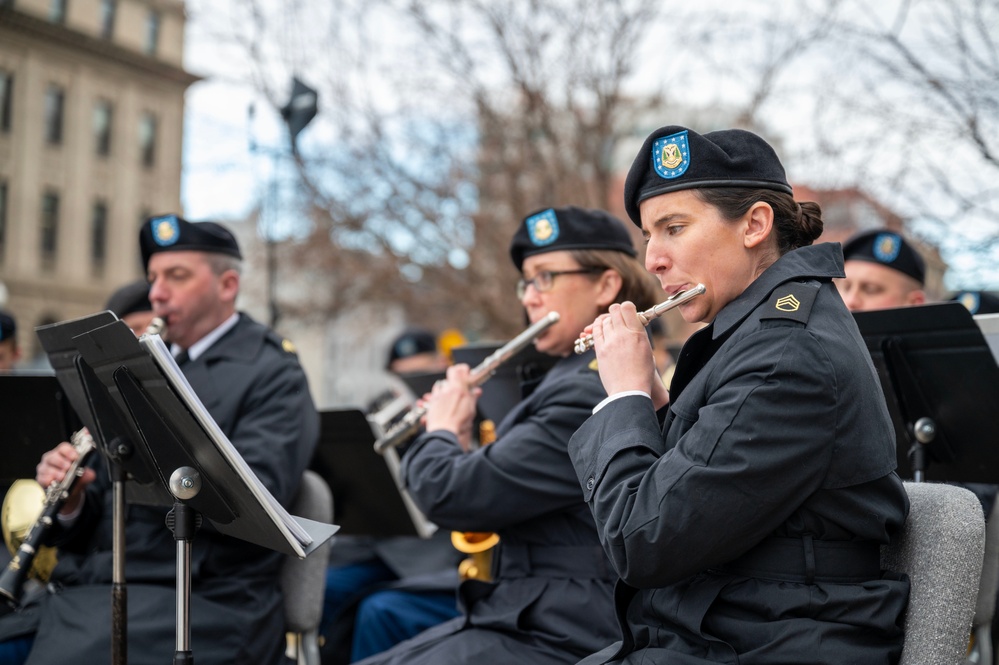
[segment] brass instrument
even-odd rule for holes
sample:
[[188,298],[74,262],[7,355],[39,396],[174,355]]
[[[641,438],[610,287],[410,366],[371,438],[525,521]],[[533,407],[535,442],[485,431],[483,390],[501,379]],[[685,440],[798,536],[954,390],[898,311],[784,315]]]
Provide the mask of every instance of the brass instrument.
[[[666,300],[638,314],[643,326],[648,326],[652,320],[661,316],[666,312],[689,301],[695,297],[703,294],[706,290],[703,284],[698,284],[692,288],[676,293]],[[593,347],[594,341],[591,333],[582,338],[577,339],[574,345],[574,350],[576,354],[584,353]]]
[[[548,328],[560,319],[558,312],[550,312],[484,359],[481,363],[471,370],[470,383],[472,387],[481,385],[494,375],[498,368],[524,348]],[[418,407],[412,409],[400,420],[389,428],[374,444],[375,451],[382,455],[386,449],[399,446],[409,441],[419,429],[421,420],[426,415],[427,407]]]
[[[491,582],[492,550],[499,542],[499,535],[493,532],[472,532],[452,531],[451,536],[452,545],[459,551],[470,555],[459,563],[458,573],[461,580],[476,579]],[[479,446],[490,444],[496,439],[495,424],[492,420],[484,420],[480,425]]]
[[[96,445],[87,430],[83,429],[72,434],[71,441],[78,455],[61,481],[51,483],[44,493],[44,498],[37,507],[33,521],[29,519],[31,510],[25,503],[31,504],[33,495],[36,499],[42,488],[33,480],[19,480],[11,488],[3,504],[2,512],[3,534],[13,557],[0,575],[0,597],[10,610],[18,607],[24,584],[30,575],[46,582],[56,561],[51,548],[41,548],[41,543],[71,491],[74,483],[84,472],[83,462]],[[30,522],[30,527],[25,530],[23,526]],[[21,487],[15,493],[15,486]],[[32,493],[32,482],[35,489]]]

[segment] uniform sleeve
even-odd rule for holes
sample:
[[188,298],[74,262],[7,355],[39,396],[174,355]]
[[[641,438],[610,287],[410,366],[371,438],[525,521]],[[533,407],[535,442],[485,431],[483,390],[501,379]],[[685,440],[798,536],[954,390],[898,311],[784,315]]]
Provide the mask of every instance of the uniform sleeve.
[[[758,330],[735,342],[734,347],[702,370],[710,373],[704,383],[691,384],[670,409],[665,436],[673,444],[672,435],[681,432],[668,452],[649,401],[632,396],[611,404],[590,419],[572,439],[570,453],[608,555],[622,579],[635,587],[657,587],[676,582],[704,569],[732,560],[778,528],[810,494],[820,487],[832,454],[837,411],[837,388],[832,364],[818,342],[804,329],[783,327]],[[695,385],[705,387],[697,395]]]
[[593,407],[604,395],[597,376],[583,372],[548,393],[527,416],[507,431],[495,442],[470,453],[463,453],[451,432],[429,432],[419,437],[405,454],[403,468],[406,485],[417,504],[432,521],[445,528],[460,530],[495,531],[580,502],[580,491],[566,451],[568,439],[590,414]]
[[258,364],[258,370],[227,436],[261,481],[283,506],[289,504],[318,441],[319,418],[310,394],[304,372],[294,357],[290,356],[264,360]]

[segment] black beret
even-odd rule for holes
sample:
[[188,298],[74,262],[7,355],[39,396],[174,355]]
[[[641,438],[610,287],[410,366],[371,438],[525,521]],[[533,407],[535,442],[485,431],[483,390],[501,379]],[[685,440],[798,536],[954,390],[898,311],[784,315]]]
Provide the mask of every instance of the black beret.
[[214,222],[205,222],[193,223],[173,214],[150,217],[140,230],[140,247],[144,269],[148,269],[149,258],[155,253],[167,251],[199,251],[226,254],[238,259],[242,258],[236,239],[228,229]]
[[885,265],[911,277],[921,284],[925,283],[925,262],[919,254],[899,233],[886,229],[875,229],[859,233],[847,240],[843,247],[844,260],[861,260]]
[[4,341],[13,338],[16,333],[16,322],[13,316],[6,311],[0,310],[0,341]]
[[954,295],[950,300],[961,302],[969,311],[973,315],[999,313],[999,296],[992,293],[980,291],[963,291]]
[[606,211],[569,207],[550,208],[532,213],[525,218],[515,234],[510,247],[510,254],[514,264],[521,271],[525,257],[559,250],[591,249],[620,251],[633,257],[637,256],[631,236],[621,221]]
[[423,329],[415,328],[407,328],[392,342],[388,362],[389,367],[394,361],[423,353],[434,352],[438,350],[436,339],[432,333]]
[[108,300],[105,309],[112,311],[119,319],[133,313],[151,311],[152,307],[149,298],[150,284],[143,279],[123,286],[115,291]]
[[773,148],[756,134],[740,129],[719,130],[702,135],[681,126],[672,125],[660,128],[648,136],[633,163],[625,182],[624,201],[628,215],[635,224],[641,226],[639,205],[642,201],[665,193],[695,188],[738,187],[771,189],[789,194],[793,193],[783,168]]

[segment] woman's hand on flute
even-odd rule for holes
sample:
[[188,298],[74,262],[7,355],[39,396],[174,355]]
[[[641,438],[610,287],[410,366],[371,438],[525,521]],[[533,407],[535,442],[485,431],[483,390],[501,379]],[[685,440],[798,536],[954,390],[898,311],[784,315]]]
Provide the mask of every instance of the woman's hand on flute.
[[467,451],[471,448],[472,431],[477,400],[483,389],[471,385],[470,367],[466,364],[458,364],[447,368],[446,379],[435,383],[426,404],[427,408],[425,423],[427,431],[444,430],[450,431],[456,435],[462,448]]
[[593,334],[600,378],[608,395],[629,391],[641,391],[652,396],[657,408],[669,401],[663,382],[657,377],[649,338],[634,304],[630,302],[610,305],[609,312],[598,317],[588,329]]

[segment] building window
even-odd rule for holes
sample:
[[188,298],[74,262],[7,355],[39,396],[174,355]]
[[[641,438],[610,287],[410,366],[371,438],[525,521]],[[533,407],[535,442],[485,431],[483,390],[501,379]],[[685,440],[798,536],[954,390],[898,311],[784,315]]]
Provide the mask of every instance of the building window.
[[11,126],[12,106],[13,84],[13,74],[6,71],[0,70],[0,132],[9,132]]
[[62,140],[64,101],[64,93],[61,87],[54,85],[50,85],[46,91],[45,102],[45,137],[47,142],[54,145],[61,144]]
[[6,182],[0,180],[0,264],[5,254],[7,223],[7,195],[8,191]]
[[49,7],[49,18],[52,23],[63,24],[66,19],[67,8],[68,0],[51,0]]
[[111,151],[112,119],[113,111],[111,101],[100,99],[95,103],[93,118],[93,128],[96,154],[100,156],[108,156]]
[[56,257],[59,220],[59,194],[49,191],[43,195],[40,234],[40,251],[43,268],[49,270],[54,266]]
[[108,210],[105,201],[99,200],[94,203],[92,212],[91,235],[91,260],[94,274],[97,275],[103,274],[106,255]]
[[146,28],[144,48],[144,52],[149,55],[153,55],[157,52],[159,40],[160,27],[161,18],[159,12],[151,11],[147,14],[146,21]]
[[116,0],[101,0],[100,9],[100,14],[101,36],[106,39],[110,39],[113,35],[116,10]]
[[141,162],[143,166],[151,167],[155,164],[156,130],[156,116],[150,112],[145,112],[140,116],[139,133],[139,141],[141,156]]

